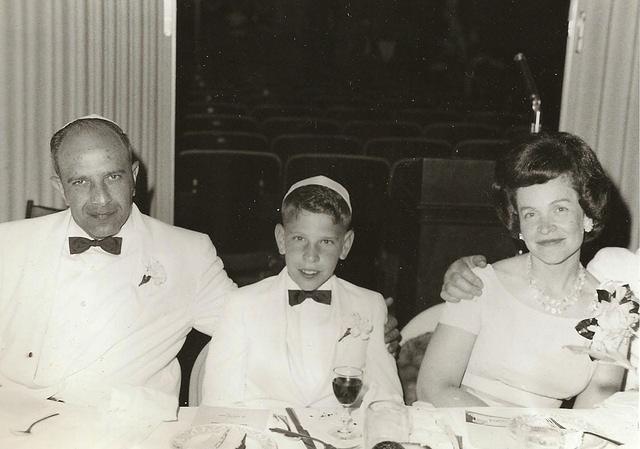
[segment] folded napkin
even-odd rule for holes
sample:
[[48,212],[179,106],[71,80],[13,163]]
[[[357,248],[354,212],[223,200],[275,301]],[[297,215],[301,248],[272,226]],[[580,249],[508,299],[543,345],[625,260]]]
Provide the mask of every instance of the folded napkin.
[[409,408],[411,423],[411,432],[409,442],[420,444],[425,444],[429,446],[433,449],[453,449],[453,445],[450,438],[447,428],[451,429],[451,434],[453,428],[450,419],[445,412],[441,412],[429,405],[417,406],[415,402],[413,406]]
[[[204,433],[201,435],[196,435],[185,443],[181,449],[237,449],[246,433],[241,427],[235,426],[221,426],[219,430],[212,433]],[[245,443],[246,443],[248,449],[250,445],[250,441],[248,438]]]

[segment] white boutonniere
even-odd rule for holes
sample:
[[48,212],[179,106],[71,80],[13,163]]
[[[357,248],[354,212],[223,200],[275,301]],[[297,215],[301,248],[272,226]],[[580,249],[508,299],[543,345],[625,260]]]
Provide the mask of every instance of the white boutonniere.
[[163,266],[159,261],[153,259],[145,264],[145,271],[140,282],[137,286],[141,286],[150,282],[152,285],[159,286],[165,283],[167,278],[165,270]]
[[353,312],[345,317],[342,327],[344,331],[338,341],[339,342],[351,335],[352,338],[359,338],[363,340],[368,340],[373,329],[373,325],[370,319],[364,318],[357,312]]

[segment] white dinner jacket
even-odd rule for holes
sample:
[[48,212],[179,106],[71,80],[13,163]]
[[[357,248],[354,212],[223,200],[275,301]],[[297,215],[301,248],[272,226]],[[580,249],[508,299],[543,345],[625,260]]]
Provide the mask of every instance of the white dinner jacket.
[[[179,366],[175,358],[192,326],[211,334],[222,309],[222,302],[227,292],[237,288],[226,274],[211,242],[207,235],[171,226],[140,213],[134,204],[130,217],[141,246],[138,258],[132,258],[127,262],[131,281],[126,293],[113,298],[119,304],[109,326],[86,339],[86,345],[73,360],[60,360],[50,353],[42,354],[55,296],[55,287],[62,253],[68,243],[66,235],[71,218],[69,210],[42,217],[0,224],[0,376],[0,384],[22,386],[44,397],[54,394],[62,399],[68,396],[82,401],[82,396],[98,395],[97,388],[109,389],[122,384],[147,387],[177,396],[180,378]],[[140,284],[145,273],[153,276],[148,282]]]
[[[243,405],[253,407],[296,406],[333,407],[339,405],[332,392],[332,368],[345,364],[363,367],[365,372],[365,387],[369,392],[367,400],[387,398],[402,401],[402,392],[394,358],[388,353],[384,340],[384,326],[387,310],[382,295],[337,278],[333,279],[332,300],[330,322],[332,338],[316,353],[324,362],[324,380],[312,390],[304,387],[300,380],[301,370],[295,368],[301,361],[295,359],[296,351],[291,349],[297,339],[288,334],[287,311],[288,304],[286,266],[280,274],[230,293],[222,320],[209,348],[203,381],[203,403],[211,405]],[[369,338],[349,336],[338,342],[353,312],[374,325]]]

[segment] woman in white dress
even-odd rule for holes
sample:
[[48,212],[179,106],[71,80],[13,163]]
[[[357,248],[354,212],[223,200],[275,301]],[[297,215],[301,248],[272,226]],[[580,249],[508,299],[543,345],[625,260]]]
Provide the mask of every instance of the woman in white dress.
[[593,362],[588,355],[573,353],[565,345],[588,345],[590,341],[580,335],[575,328],[579,321],[593,316],[598,281],[580,264],[580,252],[583,242],[595,238],[603,226],[610,183],[592,150],[578,137],[565,133],[535,135],[518,145],[497,163],[494,190],[498,214],[511,233],[525,243],[530,252],[473,270],[484,282],[483,295],[472,300],[446,304],[442,317],[426,351],[418,379],[418,398],[440,406],[483,406],[559,407],[563,400],[576,397],[574,407],[590,406],[619,390],[624,372],[622,368]]

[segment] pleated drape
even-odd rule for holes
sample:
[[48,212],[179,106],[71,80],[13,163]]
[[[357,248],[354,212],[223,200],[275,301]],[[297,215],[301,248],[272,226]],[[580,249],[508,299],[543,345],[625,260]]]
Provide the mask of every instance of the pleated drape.
[[573,0],[571,6],[569,36],[567,47],[560,125],[560,129],[580,135],[594,148],[600,160],[617,187],[631,214],[631,232],[629,248],[635,251],[640,244],[640,195],[639,90],[639,57],[640,3],[636,0]]
[[41,204],[63,208],[63,203],[48,181],[53,171],[49,156],[49,140],[53,132],[74,118],[91,113],[96,113],[115,120],[127,133],[146,172],[147,186],[151,193],[150,210],[152,215],[170,223],[173,219],[175,48],[175,0],[0,0],[0,222],[24,217],[26,199],[32,199]]

